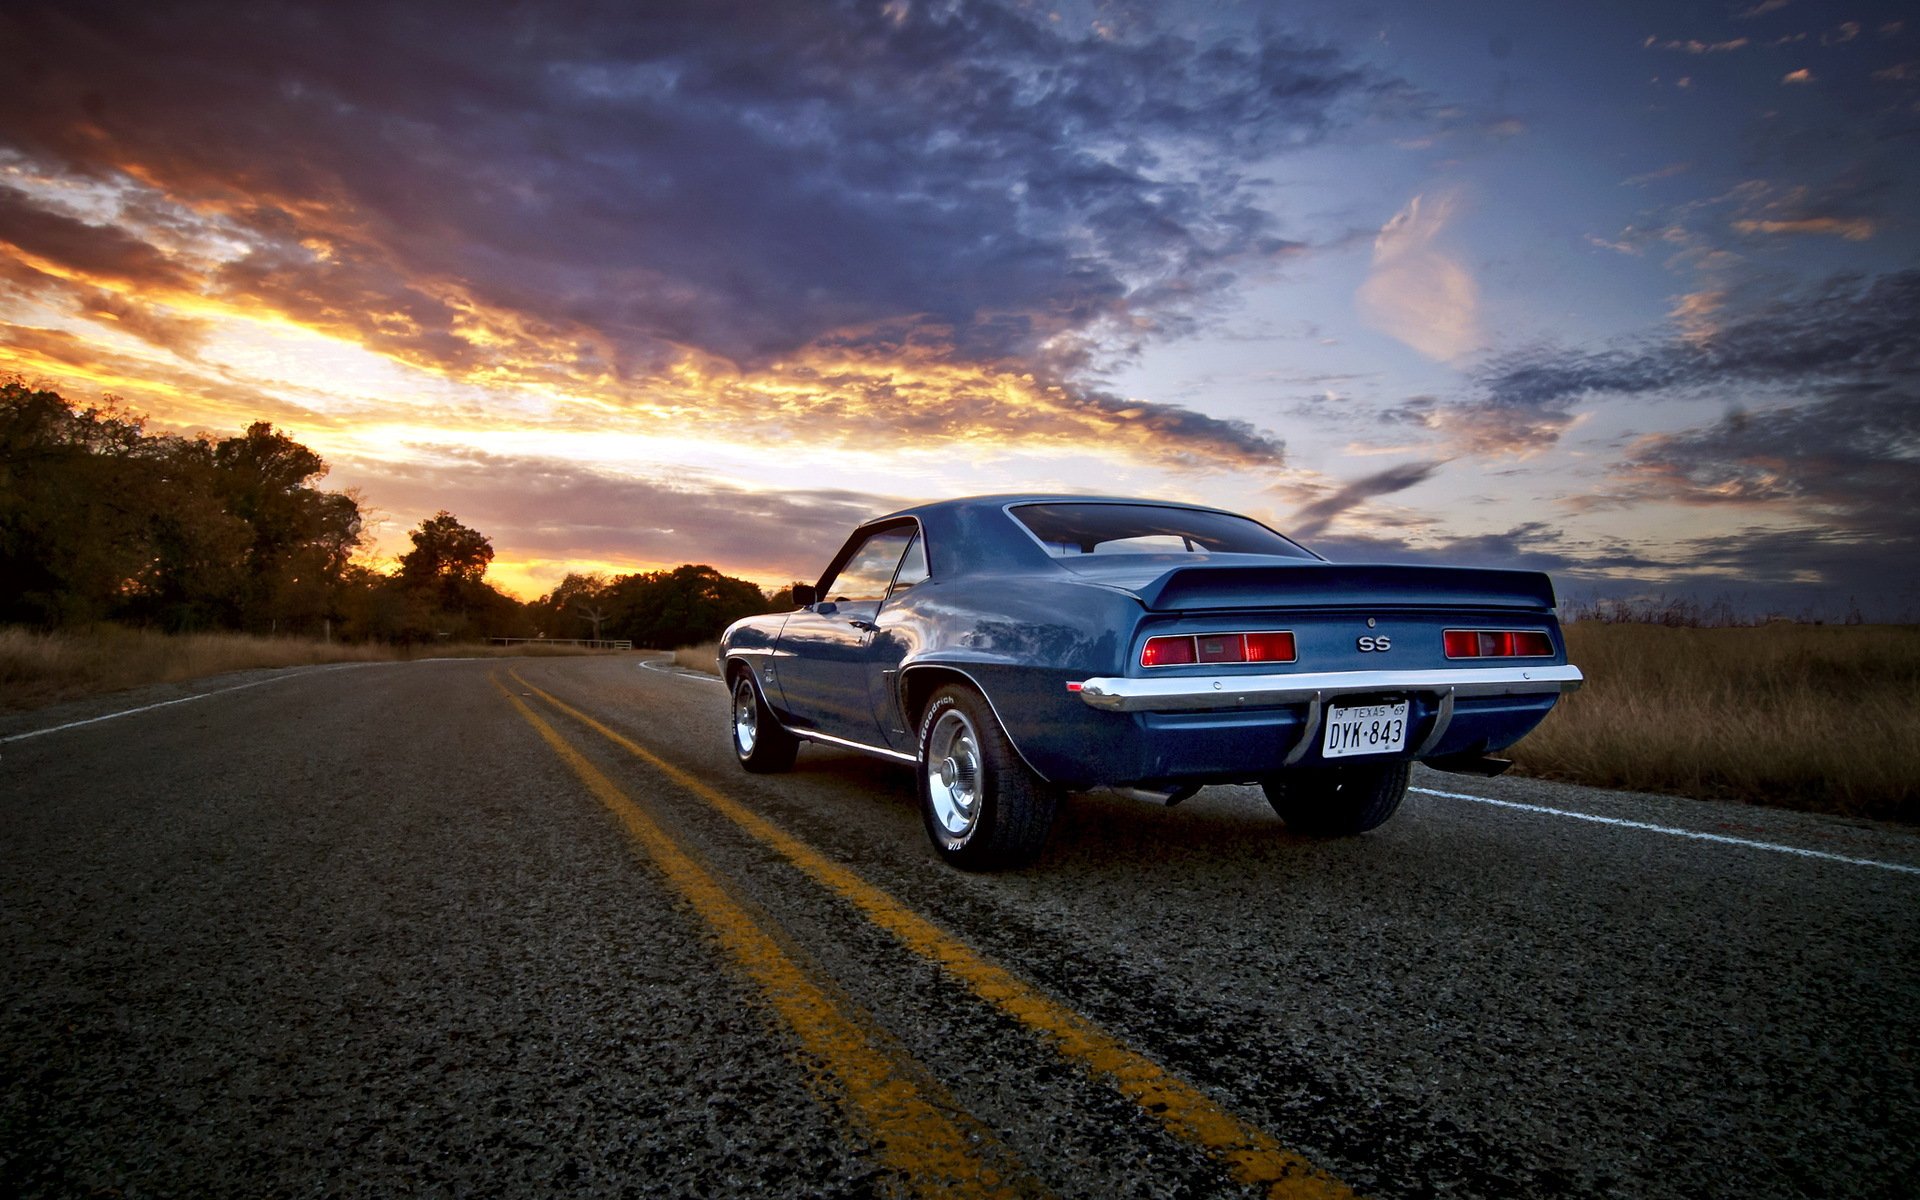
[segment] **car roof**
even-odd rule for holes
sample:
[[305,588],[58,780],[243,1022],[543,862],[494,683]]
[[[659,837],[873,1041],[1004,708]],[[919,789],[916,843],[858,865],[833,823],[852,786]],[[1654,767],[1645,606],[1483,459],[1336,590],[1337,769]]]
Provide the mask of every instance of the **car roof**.
[[1022,526],[1005,512],[1011,506],[1040,503],[1131,504],[1233,514],[1226,510],[1203,505],[1143,498],[1051,493],[1012,493],[946,499],[915,505],[862,523],[862,530],[898,519],[914,519],[925,529],[930,562],[934,573],[947,575],[1014,570],[1061,571],[1061,567]]
[[974,508],[1001,510],[1014,505],[1050,503],[1136,504],[1217,512],[1230,511],[1203,504],[1143,497],[1054,493],[1006,493],[953,498],[926,502],[875,518],[867,524],[905,516],[919,516],[930,512]]

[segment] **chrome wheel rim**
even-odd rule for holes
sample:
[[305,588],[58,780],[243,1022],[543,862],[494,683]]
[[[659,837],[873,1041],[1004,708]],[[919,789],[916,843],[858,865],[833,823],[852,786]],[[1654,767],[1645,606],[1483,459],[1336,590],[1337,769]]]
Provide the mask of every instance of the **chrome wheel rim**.
[[956,709],[949,709],[937,718],[927,740],[924,768],[932,815],[944,833],[957,841],[964,841],[976,827],[982,808],[983,773],[977,735],[970,721]]
[[759,707],[752,683],[743,678],[736,682],[734,693],[733,716],[733,731],[738,753],[743,756],[752,755],[757,741]]

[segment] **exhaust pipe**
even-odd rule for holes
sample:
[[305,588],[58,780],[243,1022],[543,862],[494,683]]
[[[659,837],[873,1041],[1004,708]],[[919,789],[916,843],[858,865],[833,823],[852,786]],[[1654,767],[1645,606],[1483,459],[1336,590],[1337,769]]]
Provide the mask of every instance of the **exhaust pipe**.
[[1110,787],[1105,789],[1113,794],[1132,800],[1164,806],[1170,808],[1175,806],[1196,793],[1198,789],[1198,785],[1183,785],[1172,789],[1160,790],[1135,787]]

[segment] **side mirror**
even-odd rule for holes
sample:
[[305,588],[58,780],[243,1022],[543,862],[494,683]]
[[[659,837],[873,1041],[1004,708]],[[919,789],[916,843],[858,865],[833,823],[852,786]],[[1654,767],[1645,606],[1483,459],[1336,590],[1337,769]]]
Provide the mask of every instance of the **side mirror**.
[[815,585],[796,584],[791,587],[792,600],[797,607],[810,607],[818,601],[817,589]]

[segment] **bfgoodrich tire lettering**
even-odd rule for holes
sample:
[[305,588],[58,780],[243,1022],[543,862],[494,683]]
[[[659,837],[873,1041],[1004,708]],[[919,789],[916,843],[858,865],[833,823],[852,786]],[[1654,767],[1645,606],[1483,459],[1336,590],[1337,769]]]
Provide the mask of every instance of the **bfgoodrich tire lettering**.
[[1058,807],[1059,791],[1039,778],[1021,760],[982,696],[970,687],[948,684],[934,694],[920,721],[918,789],[924,823],[936,851],[950,864],[969,870],[988,870],[1021,865],[1037,856],[1045,843]]
[[1347,836],[1369,831],[1384,823],[1398,807],[1408,786],[1411,764],[1405,761],[1379,764],[1297,769],[1268,777],[1261,785],[1271,806],[1293,831],[1309,836]]
[[732,681],[731,714],[731,740],[738,760],[747,771],[758,773],[773,773],[791,769],[795,759],[799,741],[778,723],[765,702],[750,671],[743,669],[736,672]]

